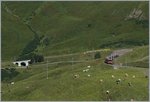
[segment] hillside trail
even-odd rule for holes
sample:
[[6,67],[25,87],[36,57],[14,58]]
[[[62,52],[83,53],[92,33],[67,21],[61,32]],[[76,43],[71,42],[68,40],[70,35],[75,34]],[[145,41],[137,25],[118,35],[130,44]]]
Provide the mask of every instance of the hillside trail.
[[76,55],[82,54],[86,54],[100,51],[110,51],[110,49],[101,49],[97,50],[90,50],[83,52],[77,53],[65,54],[61,55],[47,56],[44,58],[53,58],[66,57]]

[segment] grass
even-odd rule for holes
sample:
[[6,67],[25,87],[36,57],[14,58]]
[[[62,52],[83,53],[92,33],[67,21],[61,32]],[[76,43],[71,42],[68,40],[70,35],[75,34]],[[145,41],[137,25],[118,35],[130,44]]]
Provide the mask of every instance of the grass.
[[[34,68],[30,70],[27,70],[27,74],[28,73],[32,72],[34,74],[22,80],[17,81],[16,80],[14,85],[9,85],[11,92],[8,92],[8,88],[4,85],[2,83],[2,91],[4,91],[2,95],[2,100],[14,100],[12,101],[20,100],[18,101],[24,100],[29,101],[34,100],[39,101],[37,100],[42,100],[46,101],[50,100],[65,101],[70,100],[79,101],[77,100],[84,101],[90,100],[93,101],[104,101],[108,100],[106,93],[105,95],[106,90],[110,90],[110,94],[111,100],[119,101],[121,100],[128,101],[132,98],[139,101],[143,101],[148,100],[148,85],[148,79],[145,78],[144,75],[143,71],[147,71],[144,69],[138,70],[130,68],[128,69],[121,69],[115,70],[110,67],[106,65],[96,63],[98,64],[96,65],[91,67],[89,72],[84,73],[82,70],[87,68],[85,64],[78,64],[73,66],[73,69],[70,65],[62,67],[59,67],[51,70],[51,67],[49,67],[49,79],[46,79],[46,71],[44,67],[40,68]],[[116,79],[121,78],[122,80],[126,77],[124,77],[125,73],[129,73],[129,77],[118,85],[115,84]],[[75,74],[79,74],[80,76],[78,79],[74,79],[73,76]],[[128,82],[132,82],[133,86],[134,87],[128,87]],[[101,78],[105,81],[102,83],[98,82]],[[112,73],[117,78],[113,79],[111,77]],[[135,75],[136,77],[134,80],[131,75]],[[21,73],[21,77],[25,75],[25,73]],[[91,77],[86,76],[90,73]],[[25,87],[29,87],[29,89],[27,88]],[[20,76],[16,77],[19,78]]]
[[[2,101],[68,101],[108,101],[109,99],[112,101],[130,101],[132,98],[136,101],[148,101],[148,78],[145,77],[148,70],[143,62],[148,62],[148,40],[148,26],[145,26],[149,20],[148,3],[147,1],[143,2],[140,1],[130,2],[119,1],[115,2],[105,2],[99,1],[91,2],[65,2],[67,1],[59,2],[49,1],[45,2],[9,1],[3,1],[2,4],[2,68],[16,67],[11,63],[15,56],[16,57],[24,50],[26,45],[34,38],[34,32],[25,25],[25,22],[29,24],[41,38],[42,35],[49,40],[48,45],[41,44],[37,45],[36,53],[42,53],[44,56],[59,55],[70,53],[78,53],[77,55],[65,57],[53,58],[46,58],[51,62],[72,60],[72,56],[76,60],[89,60],[89,62],[81,63],[67,63],[52,65],[48,65],[48,80],[47,77],[47,66],[46,62],[31,65],[29,69],[15,68],[19,73],[18,75],[7,82],[2,82]],[[97,60],[93,60],[94,53],[82,55],[84,51],[98,49],[102,49],[105,48],[111,48],[111,51],[116,49],[127,48],[133,48],[132,52],[118,58],[116,62],[125,64],[127,63],[133,65],[127,68],[125,66],[115,70],[110,66],[104,64],[104,58],[111,52],[101,52],[101,58]],[[127,20],[124,19],[133,11],[134,8],[142,10],[144,16],[143,21],[137,23],[138,19],[139,18]],[[86,69],[89,64],[91,67],[87,73],[82,71]],[[115,80],[122,79],[121,83],[117,85]],[[79,73],[79,78],[75,79],[74,75]],[[110,94],[106,95],[106,90],[110,90]],[[114,79],[110,78],[112,74],[116,77]],[[125,73],[130,75],[125,79]],[[133,86],[127,86],[130,81]],[[100,83],[100,79],[104,79],[103,83]],[[137,66],[140,68],[134,68],[139,64],[143,66]],[[92,77],[87,77],[89,73]],[[14,81],[14,85],[9,84]],[[132,78],[133,74],[137,77]],[[7,13],[6,7],[9,9]]]
[[[148,27],[144,27],[140,24],[136,24],[137,19],[129,20],[124,20],[129,13],[135,8],[139,8],[143,11],[144,19],[148,21],[149,17],[148,16],[148,2],[138,2],[140,1],[134,2],[99,2],[95,1],[95,2],[53,2],[20,2],[2,2],[2,6],[3,8],[4,3],[12,12],[20,17],[21,21],[11,15],[2,8],[2,56],[2,60],[9,60],[13,57],[18,55],[33,38],[33,33],[24,24],[22,20],[30,18],[29,23],[36,32],[40,35],[45,35],[49,40],[49,45],[45,47],[38,47],[38,53],[44,54],[45,56],[62,54],[67,53],[70,51],[71,53],[80,52],[93,49],[97,49],[105,47],[115,47],[113,48],[120,47],[118,48],[125,47],[131,47],[139,45],[148,44]],[[12,49],[12,45],[16,45],[14,49]],[[35,12],[35,15],[31,17],[32,13]],[[89,23],[92,26],[88,27]],[[8,41],[12,38],[12,41]],[[13,25],[11,27],[8,25]]]
[[[128,53],[125,55],[121,57],[117,58],[116,63],[121,63],[126,64],[127,62],[127,65],[138,66],[149,68],[149,64],[148,59],[149,61],[148,57],[149,59],[148,55],[149,57],[149,46],[141,46],[133,48],[133,51]],[[146,60],[145,58],[146,56]]]
[[[134,100],[141,101],[147,101],[148,99],[148,78],[145,78],[146,74],[148,70],[147,68],[135,68],[131,67],[127,68],[126,67],[122,67],[119,69],[114,70],[112,67],[107,65],[103,63],[105,57],[109,52],[101,52],[102,58],[98,60],[82,63],[74,63],[73,65],[69,64],[63,64],[65,65],[60,64],[52,66],[49,65],[48,70],[48,80],[47,77],[47,65],[45,64],[31,65],[29,70],[27,69],[16,69],[20,74],[11,80],[10,81],[14,81],[15,83],[16,84],[12,85],[10,83],[8,87],[6,83],[2,82],[2,100],[9,101],[9,100],[14,101],[44,101],[80,101],[108,101],[108,98],[113,101],[129,101],[133,98]],[[83,72],[84,69],[86,69],[89,64],[91,67],[88,72]],[[120,78],[122,80],[120,84],[116,85],[116,80]],[[75,73],[79,75],[79,78],[75,79],[74,77]],[[110,96],[106,95],[107,90],[111,91],[110,92]],[[130,82],[131,82],[133,86],[128,86],[129,81]],[[128,73],[129,77],[125,77],[125,73]],[[116,78],[112,79],[111,75],[114,75],[115,77]],[[104,79],[102,83],[101,84],[100,79]],[[132,77],[133,75],[137,76],[133,79]],[[88,77],[88,74],[92,75],[90,76],[92,77]],[[83,56],[82,56],[83,59],[87,57]],[[146,52],[146,50],[143,51]],[[68,59],[68,57],[65,58]],[[57,59],[60,60],[60,58]],[[10,88],[10,93],[9,91]]]

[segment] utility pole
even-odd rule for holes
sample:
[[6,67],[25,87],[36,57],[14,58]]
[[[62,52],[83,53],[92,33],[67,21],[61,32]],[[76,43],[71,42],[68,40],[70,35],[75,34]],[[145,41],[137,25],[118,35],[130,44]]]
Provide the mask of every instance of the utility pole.
[[[73,86],[74,86],[72,82],[71,87],[71,93],[73,96]],[[73,56],[72,58],[72,71],[73,69]]]
[[73,68],[73,56],[72,58],[72,70]]
[[47,60],[47,80],[48,78],[48,58]]

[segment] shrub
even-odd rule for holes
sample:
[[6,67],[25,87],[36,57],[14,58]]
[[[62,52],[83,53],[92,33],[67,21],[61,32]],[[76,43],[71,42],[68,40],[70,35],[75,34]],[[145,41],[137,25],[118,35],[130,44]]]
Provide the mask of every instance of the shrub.
[[39,62],[43,62],[44,60],[44,56],[42,55],[37,54],[33,53],[31,53],[29,54],[23,55],[18,58],[17,60],[29,60],[30,59],[31,60],[30,64]]
[[101,56],[100,52],[96,52],[94,58],[97,59],[101,58]]
[[19,74],[18,70],[17,72],[15,68],[4,68],[6,69],[1,69],[1,75],[2,73],[1,79],[2,81],[7,82],[9,81]]

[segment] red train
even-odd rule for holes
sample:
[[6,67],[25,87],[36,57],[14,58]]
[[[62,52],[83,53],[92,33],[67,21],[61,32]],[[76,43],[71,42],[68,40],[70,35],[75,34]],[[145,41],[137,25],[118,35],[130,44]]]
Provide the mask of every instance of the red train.
[[113,64],[113,60],[111,59],[106,58],[104,62],[107,64]]
[[119,55],[110,55],[108,58],[107,56],[104,62],[107,64],[114,64],[113,59],[119,57]]

